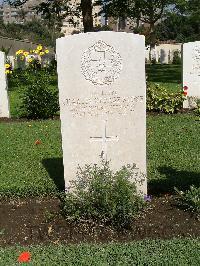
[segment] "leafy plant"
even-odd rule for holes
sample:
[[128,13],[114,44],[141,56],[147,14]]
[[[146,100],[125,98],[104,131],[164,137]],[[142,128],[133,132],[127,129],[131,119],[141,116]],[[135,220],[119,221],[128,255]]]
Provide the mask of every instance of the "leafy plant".
[[112,224],[119,227],[124,227],[130,224],[131,220],[144,206],[145,202],[142,196],[138,195],[135,183],[131,181],[134,175],[136,165],[124,167],[115,173],[111,171],[108,161],[102,161],[102,165],[88,165],[83,169],[79,168],[77,175],[77,180],[72,183],[72,192],[68,192],[63,199],[63,212],[68,219],[77,220],[79,221],[83,219],[86,220],[91,219],[95,221]]
[[182,90],[179,92],[173,93],[168,91],[163,87],[157,84],[148,84],[147,89],[147,110],[149,111],[153,111],[167,113],[175,113],[181,109],[183,105],[184,97]]
[[194,111],[197,116],[200,116],[200,99],[197,99],[196,102],[196,107]]
[[37,71],[37,76],[33,77],[34,76],[30,76],[33,78],[28,77],[29,83],[27,87],[25,88],[23,96],[21,109],[23,114],[23,116],[25,116],[30,119],[44,119],[49,118],[54,116],[59,109],[58,96],[58,90],[49,86],[50,82],[50,78],[49,77],[48,72],[42,71]]
[[178,201],[180,205],[187,209],[197,213],[199,216],[200,212],[200,187],[198,188],[192,185],[189,190],[185,191],[187,192],[179,191],[176,187],[175,190],[178,196]]

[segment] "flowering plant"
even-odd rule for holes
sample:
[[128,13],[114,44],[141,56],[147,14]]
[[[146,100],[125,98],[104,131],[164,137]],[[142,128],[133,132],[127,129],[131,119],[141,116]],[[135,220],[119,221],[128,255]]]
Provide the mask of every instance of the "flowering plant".
[[12,72],[12,68],[11,64],[7,63],[5,65],[5,73],[7,74],[11,74]]

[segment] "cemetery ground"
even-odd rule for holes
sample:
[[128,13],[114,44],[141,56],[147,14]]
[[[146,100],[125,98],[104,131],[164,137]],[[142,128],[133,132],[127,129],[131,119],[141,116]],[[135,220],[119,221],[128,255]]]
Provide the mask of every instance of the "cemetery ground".
[[[33,265],[51,265],[67,263],[67,265],[122,265],[174,265],[200,265],[199,250],[200,226],[198,216],[194,213],[177,206],[176,196],[174,191],[174,187],[184,191],[191,185],[200,186],[200,163],[199,159],[200,141],[199,131],[200,127],[199,118],[192,113],[180,113],[172,115],[158,114],[147,114],[147,150],[148,172],[148,193],[152,196],[152,200],[148,203],[147,208],[136,217],[129,228],[119,230],[111,226],[91,222],[73,223],[67,222],[62,215],[59,196],[59,191],[63,190],[64,184],[60,127],[59,119],[37,121],[16,119],[19,100],[19,92],[14,89],[10,91],[12,119],[0,122],[1,149],[0,154],[0,241],[0,265],[13,265],[16,261],[16,256],[27,246],[32,255]],[[168,66],[154,65],[147,68],[150,82],[163,83],[170,89],[172,83],[175,89],[180,81],[180,66]],[[153,72],[157,68],[161,75],[154,76]]]

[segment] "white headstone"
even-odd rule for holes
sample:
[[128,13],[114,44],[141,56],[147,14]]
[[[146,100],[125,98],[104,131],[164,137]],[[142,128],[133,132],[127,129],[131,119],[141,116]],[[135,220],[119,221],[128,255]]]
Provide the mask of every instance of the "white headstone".
[[161,49],[160,52],[160,63],[163,64],[168,64],[168,55],[169,51],[166,49]]
[[135,163],[137,167],[134,178],[140,181],[145,175],[145,180],[142,184],[138,185],[138,190],[145,194],[147,193],[146,174],[146,93],[145,70],[145,40],[143,36],[125,33],[106,32],[80,34],[57,39],[57,46],[58,79],[62,137],[63,156],[65,185],[68,190],[70,187],[70,180],[75,179],[78,165],[82,167],[87,164],[97,164],[101,162],[101,157],[105,160],[109,160],[113,170],[119,170],[122,166]]
[[187,93],[187,98],[184,102],[183,107],[186,108],[194,108],[196,105],[196,100],[200,98],[200,41],[196,41],[198,42],[193,42],[184,44],[183,47],[183,89],[185,86]]
[[5,54],[2,52],[0,52],[0,117],[2,117],[9,118],[10,116],[9,107],[9,103],[7,87],[7,80],[5,72]]

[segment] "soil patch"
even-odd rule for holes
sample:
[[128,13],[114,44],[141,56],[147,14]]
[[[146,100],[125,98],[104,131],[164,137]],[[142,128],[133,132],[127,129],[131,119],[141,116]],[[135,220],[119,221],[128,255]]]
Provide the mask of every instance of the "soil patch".
[[65,220],[60,213],[60,203],[59,199],[53,199],[49,198],[41,199],[32,199],[24,201],[18,201],[0,202],[0,246],[15,245],[15,244],[26,245],[36,244],[61,243],[74,244],[86,242],[89,243],[105,243],[113,241],[122,242],[126,242],[145,239],[168,239],[176,237],[200,237],[200,222],[195,216],[176,207],[172,196],[165,196],[163,197],[155,197],[144,212],[137,218],[133,220],[131,228],[124,230],[118,230],[113,227],[90,223],[70,223]]

